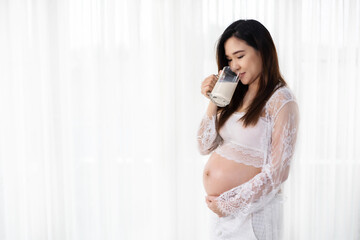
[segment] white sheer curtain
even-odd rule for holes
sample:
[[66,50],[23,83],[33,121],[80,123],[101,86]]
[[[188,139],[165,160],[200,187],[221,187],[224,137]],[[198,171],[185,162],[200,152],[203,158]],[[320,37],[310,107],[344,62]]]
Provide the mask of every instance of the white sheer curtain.
[[360,122],[359,72],[360,66],[360,2],[355,0],[311,1],[277,1],[255,0],[239,1],[192,0],[176,1],[154,0],[150,1],[82,0],[60,1],[0,0],[0,239],[12,240],[145,239],[208,239],[207,209],[204,200],[205,193],[202,186],[202,168],[208,158],[199,156],[196,147],[195,132],[208,101],[200,94],[200,84],[204,77],[215,72],[215,42],[226,26],[239,18],[254,18],[263,23],[270,31],[277,47],[282,73],[298,98],[301,112],[301,129],[296,159],[286,189],[287,199],[285,203],[285,239],[360,239],[360,129],[356,122]]

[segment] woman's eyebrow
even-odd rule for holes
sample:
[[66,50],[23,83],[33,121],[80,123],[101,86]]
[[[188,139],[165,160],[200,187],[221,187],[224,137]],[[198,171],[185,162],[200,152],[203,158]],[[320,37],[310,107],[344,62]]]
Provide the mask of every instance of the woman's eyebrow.
[[[232,53],[232,55],[234,55],[241,52],[245,52],[245,50],[239,50]],[[229,57],[226,55],[225,53],[225,57]]]

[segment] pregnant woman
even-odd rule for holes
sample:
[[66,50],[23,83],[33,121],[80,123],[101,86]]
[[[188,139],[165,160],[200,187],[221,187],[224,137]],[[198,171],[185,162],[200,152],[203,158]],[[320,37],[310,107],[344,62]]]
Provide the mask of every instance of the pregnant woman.
[[[207,193],[206,202],[214,217],[211,237],[215,239],[281,239],[282,227],[282,203],[281,186],[288,176],[291,162],[294,152],[299,120],[298,107],[294,96],[280,73],[275,46],[269,32],[262,24],[255,20],[240,20],[231,24],[222,34],[217,45],[217,63],[219,72],[224,66],[230,66],[231,70],[241,78],[228,106],[218,107],[210,101],[206,112],[201,122],[198,132],[198,145],[200,153],[204,155],[211,154],[204,170],[203,182]],[[211,75],[202,82],[201,89],[202,94],[208,98],[208,94],[214,87],[217,80],[217,75]]]

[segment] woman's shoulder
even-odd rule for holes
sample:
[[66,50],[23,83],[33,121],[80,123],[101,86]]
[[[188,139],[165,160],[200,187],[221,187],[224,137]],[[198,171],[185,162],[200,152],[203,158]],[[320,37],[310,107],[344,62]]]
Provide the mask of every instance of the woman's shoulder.
[[271,115],[276,115],[279,110],[286,104],[290,102],[294,102],[296,105],[296,100],[295,96],[291,90],[288,86],[283,86],[276,89],[266,104],[266,112]]
[[291,100],[296,101],[295,96],[291,90],[288,86],[284,86],[277,88],[272,95],[269,100],[269,102],[272,101],[286,101]]

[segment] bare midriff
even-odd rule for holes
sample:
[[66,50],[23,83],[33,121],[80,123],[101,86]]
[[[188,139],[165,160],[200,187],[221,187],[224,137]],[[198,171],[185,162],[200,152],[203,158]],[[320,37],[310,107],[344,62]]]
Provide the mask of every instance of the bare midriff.
[[229,160],[221,156],[215,152],[213,152],[210,157],[204,169],[203,178],[203,183],[206,191],[209,196],[218,196],[227,191],[248,181],[256,175],[261,172],[261,168],[258,168],[233,161],[234,160]]

